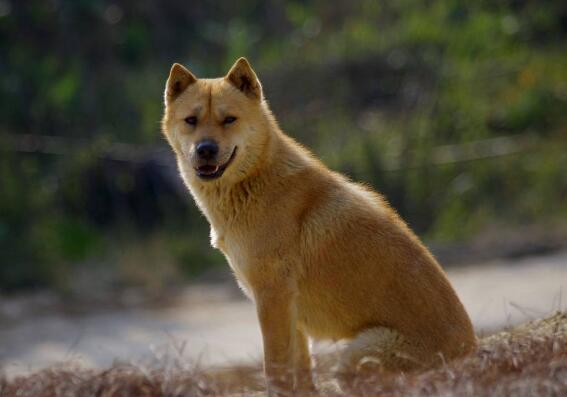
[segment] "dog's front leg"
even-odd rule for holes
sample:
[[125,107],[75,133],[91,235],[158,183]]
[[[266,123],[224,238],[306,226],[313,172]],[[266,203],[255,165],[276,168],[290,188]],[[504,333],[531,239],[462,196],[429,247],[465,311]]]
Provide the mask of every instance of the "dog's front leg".
[[297,328],[295,336],[295,388],[301,396],[312,394],[316,391],[313,381],[312,372],[311,357],[309,347],[308,339],[305,333]]
[[264,286],[255,293],[256,305],[263,338],[264,354],[264,369],[266,377],[268,390],[268,396],[288,396],[292,394],[294,373],[294,353],[295,325],[293,301],[293,293],[280,285]]

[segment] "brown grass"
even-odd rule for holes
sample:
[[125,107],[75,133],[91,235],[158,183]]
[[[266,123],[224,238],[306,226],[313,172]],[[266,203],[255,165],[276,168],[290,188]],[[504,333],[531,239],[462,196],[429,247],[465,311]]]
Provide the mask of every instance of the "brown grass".
[[[503,332],[483,339],[476,354],[462,361],[450,363],[442,368],[423,373],[399,375],[375,374],[363,377],[352,374],[352,388],[341,394],[331,374],[329,360],[320,360],[316,370],[320,393],[324,396],[494,396],[567,396],[567,313],[557,313],[551,317],[529,323],[508,332]],[[245,396],[262,394],[263,384],[261,373],[258,367],[244,367],[225,369],[184,369],[180,366],[149,370],[139,367],[127,365],[117,365],[105,371],[76,368],[71,366],[50,368],[28,376],[0,380],[0,397],[98,396],[103,397],[162,397],[238,395]]]

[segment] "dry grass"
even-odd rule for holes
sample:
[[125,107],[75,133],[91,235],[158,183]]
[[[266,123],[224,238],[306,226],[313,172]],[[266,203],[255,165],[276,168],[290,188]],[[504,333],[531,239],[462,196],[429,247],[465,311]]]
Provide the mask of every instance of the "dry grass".
[[[442,368],[423,373],[399,375],[376,374],[370,377],[353,376],[353,387],[341,395],[329,369],[328,360],[318,363],[317,372],[320,395],[329,396],[347,395],[353,396],[567,396],[567,313],[557,313],[549,318],[529,323],[508,332],[503,332],[482,340],[478,352],[465,360],[451,363]],[[133,366],[117,365],[105,371],[66,367],[52,368],[27,376],[0,380],[0,397],[98,396],[102,397],[197,396],[240,395],[245,396],[262,394],[262,377],[258,367],[244,367],[227,369],[203,370],[196,368],[187,369],[177,365],[167,365],[159,369],[147,369]]]

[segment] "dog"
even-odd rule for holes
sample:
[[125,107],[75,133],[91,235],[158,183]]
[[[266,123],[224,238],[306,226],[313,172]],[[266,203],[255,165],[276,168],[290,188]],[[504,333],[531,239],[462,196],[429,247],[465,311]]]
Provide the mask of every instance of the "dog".
[[477,342],[470,319],[438,262],[380,194],[329,169],[311,153],[280,129],[264,97],[261,83],[247,60],[241,57],[223,78],[201,79],[180,64],[173,64],[166,85],[162,131],[175,153],[181,176],[197,205],[210,223],[210,244],[223,252],[242,289],[255,303],[263,339],[265,372],[269,396],[294,391],[302,393],[314,390],[308,338],[349,341],[339,362],[343,373],[370,358],[384,371],[406,371],[430,368],[472,352]]

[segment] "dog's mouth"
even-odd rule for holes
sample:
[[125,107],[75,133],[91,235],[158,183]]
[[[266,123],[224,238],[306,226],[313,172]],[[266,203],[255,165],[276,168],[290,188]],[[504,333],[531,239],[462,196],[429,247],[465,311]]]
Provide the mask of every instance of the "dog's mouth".
[[196,172],[198,177],[205,180],[210,180],[218,178],[223,174],[226,169],[231,163],[235,157],[237,151],[237,147],[235,147],[228,161],[221,165],[207,164],[202,165],[196,168]]

